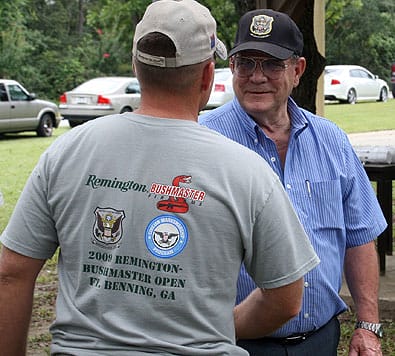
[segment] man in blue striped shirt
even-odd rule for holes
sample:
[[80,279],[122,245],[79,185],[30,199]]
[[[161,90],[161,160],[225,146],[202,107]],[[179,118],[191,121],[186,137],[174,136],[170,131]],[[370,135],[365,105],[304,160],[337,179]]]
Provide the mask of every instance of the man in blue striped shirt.
[[[339,323],[336,317],[348,308],[338,294],[342,284],[343,267],[347,282],[355,303],[358,322],[350,344],[350,355],[381,355],[380,339],[381,330],[378,311],[378,263],[374,240],[386,227],[386,223],[368,178],[345,133],[331,122],[297,106],[290,96],[293,89],[297,86],[306,66],[306,59],[302,57],[303,39],[301,32],[289,16],[272,10],[260,9],[246,13],[240,20],[235,45],[230,52],[230,67],[233,73],[234,100],[200,117],[200,123],[223,134],[256,152],[264,158],[279,176],[322,263],[305,277],[303,306],[299,315],[266,338],[254,340],[239,340],[239,345],[247,349],[251,355],[336,355],[340,333]],[[241,303],[256,287],[243,267],[239,275],[237,304]]]

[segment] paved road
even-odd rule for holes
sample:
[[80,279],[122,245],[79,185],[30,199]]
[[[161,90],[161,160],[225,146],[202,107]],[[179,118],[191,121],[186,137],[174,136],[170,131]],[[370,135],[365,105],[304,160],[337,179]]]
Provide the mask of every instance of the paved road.
[[395,148],[395,130],[387,130],[383,131],[376,131],[363,133],[359,133],[349,134],[348,136],[353,146],[391,146]]

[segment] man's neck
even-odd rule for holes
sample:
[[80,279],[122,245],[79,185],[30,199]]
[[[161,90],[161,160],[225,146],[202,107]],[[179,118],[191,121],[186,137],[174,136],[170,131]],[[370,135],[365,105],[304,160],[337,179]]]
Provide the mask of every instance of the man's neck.
[[284,167],[285,163],[286,155],[288,148],[289,140],[291,129],[291,121],[289,116],[287,112],[285,112],[285,115],[278,115],[270,120],[261,120],[260,126],[265,133],[275,144],[281,161],[282,167]]
[[139,108],[134,113],[161,118],[166,118],[186,120],[193,121],[197,122],[199,110],[197,106],[186,98],[165,97],[161,96],[161,97],[150,95],[149,99],[145,98],[142,98]]

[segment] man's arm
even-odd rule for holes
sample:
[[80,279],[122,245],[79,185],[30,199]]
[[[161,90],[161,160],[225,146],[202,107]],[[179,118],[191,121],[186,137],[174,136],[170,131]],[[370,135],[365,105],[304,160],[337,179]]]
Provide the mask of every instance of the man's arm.
[[[379,273],[377,253],[374,240],[367,244],[347,249],[345,260],[345,273],[346,281],[355,305],[356,310],[357,320],[375,323],[379,323],[378,299],[379,281]],[[355,329],[350,345],[350,356],[366,352],[366,355],[381,355],[380,346],[380,340],[372,332],[362,329]]]
[[286,322],[295,316],[300,312],[303,293],[303,277],[295,282],[279,288],[267,289],[256,288],[245,300],[234,308],[234,314],[236,334],[236,339],[250,339],[262,337],[276,330]]
[[46,260],[33,259],[14,252],[2,245],[0,257],[0,354],[12,356],[24,356],[26,353],[26,347],[27,337],[32,309],[33,295],[35,283],[38,274]]

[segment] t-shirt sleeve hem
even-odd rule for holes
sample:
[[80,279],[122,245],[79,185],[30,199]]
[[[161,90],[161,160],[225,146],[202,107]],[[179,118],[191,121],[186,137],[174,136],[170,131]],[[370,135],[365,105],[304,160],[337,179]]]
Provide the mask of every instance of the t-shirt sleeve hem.
[[47,251],[47,253],[43,253],[42,251],[39,252],[29,248],[26,246],[18,243],[12,239],[5,233],[3,233],[0,238],[0,241],[4,246],[13,251],[24,256],[29,257],[36,259],[40,259],[45,260],[50,258],[53,256],[53,252]]
[[306,273],[310,271],[320,263],[320,258],[319,260],[318,256],[315,256],[312,258],[306,263],[293,273],[284,277],[272,281],[259,283],[258,285],[262,288],[269,289],[281,287],[294,282],[303,277]]

